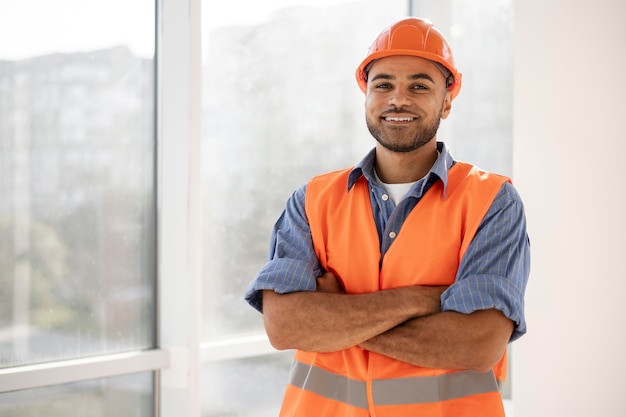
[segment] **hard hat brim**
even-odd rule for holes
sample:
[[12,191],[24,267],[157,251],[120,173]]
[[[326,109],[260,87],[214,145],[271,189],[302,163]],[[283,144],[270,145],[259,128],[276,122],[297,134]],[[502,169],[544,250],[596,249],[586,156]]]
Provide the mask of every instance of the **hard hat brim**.
[[452,99],[454,99],[458,94],[461,88],[462,82],[462,74],[459,72],[447,62],[439,56],[439,55],[423,51],[395,49],[375,52],[367,56],[358,67],[355,74],[360,89],[365,93],[367,89],[367,75],[366,70],[368,66],[376,60],[392,56],[414,56],[436,62],[449,70],[455,80],[449,88],[452,93]]

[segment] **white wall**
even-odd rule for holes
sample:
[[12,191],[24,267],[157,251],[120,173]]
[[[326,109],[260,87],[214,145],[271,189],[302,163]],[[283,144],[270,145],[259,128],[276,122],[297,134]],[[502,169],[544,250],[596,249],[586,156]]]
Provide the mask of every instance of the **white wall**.
[[624,393],[626,370],[626,315],[622,307],[626,305],[626,185],[624,181],[626,161],[626,85],[624,73],[626,65],[626,4],[623,0],[519,0],[515,7],[514,180],[526,204],[533,259],[526,304],[529,333],[513,345],[513,396],[515,417],[566,417],[626,416]]

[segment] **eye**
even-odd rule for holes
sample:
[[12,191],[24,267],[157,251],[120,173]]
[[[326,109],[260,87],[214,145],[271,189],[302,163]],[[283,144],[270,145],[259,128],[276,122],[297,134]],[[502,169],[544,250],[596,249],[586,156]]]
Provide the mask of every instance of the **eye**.
[[429,90],[429,87],[423,84],[417,84],[410,87],[414,90]]
[[383,82],[375,85],[375,88],[380,89],[388,89],[392,88],[392,86],[391,84],[387,82]]

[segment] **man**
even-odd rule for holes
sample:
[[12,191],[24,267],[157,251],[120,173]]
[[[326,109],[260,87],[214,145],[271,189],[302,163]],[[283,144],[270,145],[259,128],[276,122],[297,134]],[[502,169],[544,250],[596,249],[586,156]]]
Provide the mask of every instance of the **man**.
[[354,168],[317,176],[293,194],[273,231],[269,260],[246,291],[246,301],[263,313],[266,330],[274,348],[297,349],[280,416],[377,416],[505,416],[499,388],[506,377],[506,345],[526,332],[523,297],[529,273],[529,245],[522,202],[508,178],[482,171],[466,163],[454,161],[444,144],[435,139],[440,121],[450,114],[452,102],[461,88],[461,79],[447,41],[429,21],[406,17],[380,32],[356,73],[357,82],[365,94],[366,125],[377,142],[375,148]]

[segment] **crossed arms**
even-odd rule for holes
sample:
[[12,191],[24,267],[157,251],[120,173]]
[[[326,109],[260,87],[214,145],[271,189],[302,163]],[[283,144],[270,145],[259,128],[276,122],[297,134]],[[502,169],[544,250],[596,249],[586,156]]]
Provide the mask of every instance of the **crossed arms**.
[[278,349],[296,349],[319,352],[332,352],[356,346],[411,364],[424,367],[446,369],[467,369],[487,371],[499,360],[505,349],[513,330],[514,323],[497,309],[480,310],[470,314],[440,311],[440,296],[447,287],[416,286],[385,290],[366,294],[345,294],[335,277],[329,272],[317,279],[317,292],[296,292],[288,294],[278,294],[270,290],[263,291],[263,312],[266,331],[273,346]]
[[[513,334],[514,339],[525,332],[522,298],[529,272],[529,244],[522,205],[516,190],[505,184],[493,203],[464,258],[459,270],[460,277],[444,296],[448,306],[458,307],[467,294],[471,305],[476,301],[461,282],[469,276],[477,286],[475,291],[493,292],[494,303],[486,302],[468,314],[449,311],[442,312],[441,296],[446,287],[417,286],[385,290],[366,294],[345,294],[337,279],[329,272],[316,279],[316,292],[309,285],[306,290],[289,288],[277,292],[266,289],[262,291],[262,307],[266,330],[272,344],[278,349],[296,349],[319,352],[332,352],[356,346],[408,363],[429,368],[487,370],[499,360]],[[292,214],[289,218],[292,230],[303,230],[302,234],[291,240],[277,239],[274,254],[300,259],[303,254],[314,258],[313,249],[303,208],[304,194],[300,193],[298,198],[290,200]],[[278,273],[270,269],[264,272],[263,277],[270,277],[263,288],[277,288],[272,279],[282,270],[278,267]],[[295,266],[288,262],[282,271],[294,270]],[[251,296],[262,288],[252,286]],[[455,303],[450,303],[450,294],[454,294]],[[486,279],[481,284],[479,277]],[[489,307],[498,304],[498,309]],[[514,331],[514,320],[518,320]]]

